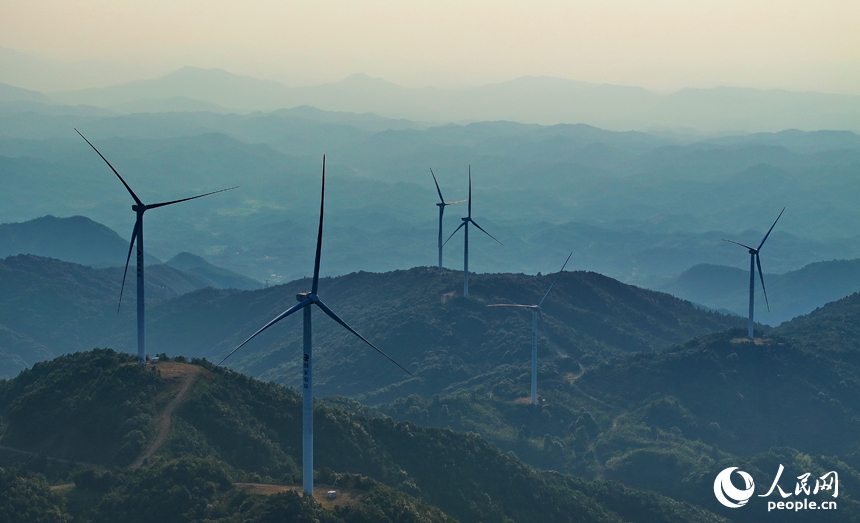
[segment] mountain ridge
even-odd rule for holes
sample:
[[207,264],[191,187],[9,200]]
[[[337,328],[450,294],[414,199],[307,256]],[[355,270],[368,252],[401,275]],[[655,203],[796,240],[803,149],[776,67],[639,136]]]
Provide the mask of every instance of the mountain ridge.
[[[337,82],[310,87],[290,87],[276,82],[237,75],[218,69],[205,69],[187,66],[160,77],[135,81],[111,87],[49,93],[52,98],[62,103],[118,106],[146,98],[172,98],[181,96],[241,111],[272,110],[301,105],[311,105],[328,110],[371,112],[390,117],[442,122],[456,122],[480,120],[511,120],[547,124],[583,122],[618,129],[660,126],[691,127],[714,130],[743,129],[750,131],[779,130],[790,127],[860,130],[860,96],[799,93],[777,90],[767,91],[745,88],[683,89],[670,95],[659,95],[641,88],[587,83],[548,77],[525,77],[458,91],[433,88],[405,88],[384,80],[359,73]],[[231,96],[238,89],[255,103],[242,102]],[[529,93],[534,107],[528,108],[522,104],[522,90]],[[769,97],[771,104],[761,104],[762,97]],[[757,120],[749,119],[749,113],[756,113]]]

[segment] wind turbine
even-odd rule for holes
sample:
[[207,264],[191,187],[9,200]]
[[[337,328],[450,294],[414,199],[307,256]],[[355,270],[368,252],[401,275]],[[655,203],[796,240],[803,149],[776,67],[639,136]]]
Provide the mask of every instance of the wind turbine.
[[441,202],[435,204],[439,207],[439,221],[438,244],[439,271],[442,271],[442,256],[443,240],[442,225],[444,210],[447,205],[451,205],[464,202],[463,200],[452,202],[445,202],[434,174],[431,167],[430,171],[436,185],[437,191]]
[[537,327],[538,317],[540,317],[541,322],[546,325],[541,312],[541,307],[572,255],[572,251],[543,297],[537,305],[503,304],[493,304],[488,306],[495,307],[517,307],[530,309],[532,313],[532,339],[531,368],[531,404],[536,406],[537,398]]
[[743,244],[730,240],[722,239],[724,241],[738,245],[747,248],[750,255],[750,283],[749,306],[748,339],[753,340],[754,336],[753,328],[754,324],[754,283],[755,269],[757,265],[768,310],[769,312],[769,304],[767,297],[761,266],[759,252],[771,232],[785,209],[784,207],[771,227],[757,248],[753,248]]
[[270,321],[235,348],[219,362],[218,366],[252,339],[282,319],[303,308],[303,318],[303,449],[303,492],[313,497],[313,388],[312,369],[313,371],[311,305],[316,305],[327,315],[390,361],[410,375],[412,374],[353,329],[322,302],[317,294],[318,289],[323,227],[325,172],[325,156],[323,156],[323,166],[320,213],[316,252],[311,292],[302,292],[295,296],[299,303],[288,309]]
[[478,225],[471,217],[471,208],[472,204],[471,199],[471,182],[470,165],[469,167],[469,184],[468,207],[468,216],[462,218],[462,222],[449,237],[445,242],[446,243],[453,237],[456,232],[465,227],[464,233],[465,237],[464,244],[464,297],[468,296],[469,271],[468,266],[468,225],[470,222],[476,227],[501,245],[504,245],[498,240]]
[[138,344],[138,365],[146,365],[145,322],[144,289],[143,221],[144,211],[186,201],[237,188],[234,187],[178,200],[148,205],[143,203],[105,157],[76,129],[74,130],[91,146],[117,176],[131,195],[135,202],[131,209],[136,212],[136,219],[131,238],[121,289],[118,311],[121,303],[131,253],[136,242],[137,248],[137,310]]

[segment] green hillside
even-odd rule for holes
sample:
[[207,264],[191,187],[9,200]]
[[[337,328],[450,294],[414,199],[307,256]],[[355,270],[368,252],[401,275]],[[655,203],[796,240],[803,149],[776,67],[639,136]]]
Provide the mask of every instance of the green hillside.
[[[860,373],[855,363],[845,361],[850,351],[822,354],[799,339],[766,338],[764,343],[749,344],[741,328],[698,338],[660,351],[630,355],[593,366],[578,376],[547,362],[540,366],[541,403],[534,408],[526,401],[526,369],[522,369],[521,384],[499,373],[495,382],[486,381],[458,394],[429,397],[408,396],[378,408],[395,419],[477,433],[531,465],[591,479],[610,479],[702,506],[737,521],[759,521],[760,514],[740,514],[720,510],[713,498],[713,480],[719,471],[733,465],[752,473],[758,486],[770,482],[780,463],[790,471],[785,477],[795,478],[806,472],[838,470],[846,492],[854,485],[860,489],[860,438]],[[361,406],[343,400],[344,407],[366,413]],[[860,518],[859,505],[853,508],[852,518]],[[841,334],[852,337],[850,328]]]
[[[531,317],[518,309],[486,307],[494,303],[538,303],[554,277],[503,274],[475,275],[470,279],[470,298],[462,298],[462,273],[421,267],[381,274],[362,272],[320,280],[320,297],[348,323],[414,374],[410,378],[320,313],[315,313],[314,336],[317,349],[315,381],[321,393],[359,397],[368,402],[390,401],[412,393],[426,395],[456,391],[471,381],[492,379],[497,369],[519,367],[529,361]],[[608,358],[639,351],[652,351],[702,334],[744,324],[741,319],[704,311],[666,294],[640,289],[594,273],[564,272],[543,307],[551,342],[539,344],[539,357],[573,372]],[[154,306],[149,314],[151,352],[181,353],[217,361],[269,320],[295,304],[295,295],[310,288],[308,279],[250,292],[202,290]],[[289,317],[256,338],[228,361],[229,366],[248,374],[288,384],[298,384],[301,321]],[[128,351],[131,345],[117,345]]]
[[[361,396],[368,402],[392,401],[403,395],[454,392],[472,380],[489,380],[501,369],[512,369],[514,378],[529,359],[531,317],[520,310],[486,307],[493,303],[538,303],[554,277],[501,274],[472,276],[472,297],[462,299],[462,273],[424,268],[380,274],[364,272],[320,280],[320,297],[346,321],[414,374],[412,378],[348,335],[326,317],[316,313],[314,334],[318,349],[318,387],[322,394]],[[655,350],[699,335],[743,324],[741,319],[703,311],[671,296],[630,286],[594,273],[565,272],[544,305],[549,341],[539,343],[539,357],[574,373],[607,358],[633,352]],[[0,301],[2,325],[58,354],[106,345],[135,353],[134,286],[127,284],[120,313],[116,312],[121,271],[115,268],[102,270],[31,256],[14,256],[0,262],[0,293],[10,298]],[[169,299],[171,291],[187,284],[182,272],[168,266],[157,266],[148,271],[147,341],[149,354],[181,354],[217,361],[271,318],[294,305],[296,293],[310,288],[307,280],[251,291],[205,289]],[[288,384],[297,384],[301,329],[298,319],[287,318],[228,360],[229,365],[248,374]]]
[[[271,514],[282,505],[300,513],[319,511],[319,506],[305,507],[289,492],[263,500],[234,491],[240,483],[291,485],[299,479],[301,399],[294,391],[210,366],[168,361],[143,368],[130,364],[133,358],[107,349],[64,356],[38,365],[12,380],[0,382],[0,414],[4,423],[0,445],[38,454],[35,458],[2,456],[5,462],[19,467],[44,468],[45,459],[61,458],[115,467],[108,472],[77,464],[66,472],[76,485],[56,496],[32,496],[24,501],[38,506],[43,498],[84,521],[106,521],[113,517],[128,521],[151,521],[159,512],[170,521],[189,521],[206,516],[215,521],[238,521],[238,514]],[[568,476],[534,470],[476,435],[394,421],[385,417],[355,415],[323,400],[315,406],[315,454],[317,483],[343,489],[360,499],[356,505],[332,510],[345,521],[448,521],[444,513],[462,522],[568,522],[722,521],[703,509],[613,483],[584,481]],[[163,444],[138,468],[126,468],[166,425],[168,432]],[[178,396],[182,401],[170,412],[164,407]],[[25,482],[29,476],[4,471]],[[59,482],[63,472],[53,470]]]
[[815,353],[824,354],[845,364],[860,365],[860,293],[855,292],[849,296],[822,306],[806,315],[798,317],[781,325],[774,331],[781,335],[793,339]]

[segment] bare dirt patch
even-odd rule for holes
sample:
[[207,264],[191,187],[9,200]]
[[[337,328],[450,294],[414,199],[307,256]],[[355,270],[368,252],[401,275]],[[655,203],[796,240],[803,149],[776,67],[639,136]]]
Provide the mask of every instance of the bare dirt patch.
[[[773,343],[773,340],[769,338],[755,338],[752,342],[756,345],[764,345],[768,344]],[[731,339],[731,343],[735,344],[744,343],[750,343],[751,339],[744,337],[735,338]]]
[[[317,485],[314,489],[314,499],[325,507],[330,508],[337,506],[352,506],[357,504],[365,496],[365,492],[354,489],[345,489],[323,485]],[[235,483],[234,488],[241,490],[249,494],[267,496],[283,492],[290,491],[302,493],[302,485],[284,485],[253,483]],[[331,500],[327,498],[327,493],[332,490],[336,491],[337,495],[335,499]]]
[[145,460],[152,456],[165,442],[169,433],[172,413],[182,402],[196,379],[201,375],[209,378],[212,374],[202,367],[178,362],[160,362],[149,365],[157,369],[164,380],[168,381],[168,392],[172,397],[159,414],[156,423],[156,435],[134,462],[131,464],[131,468],[139,468]]
[[453,292],[444,293],[441,297],[440,300],[442,304],[445,304],[456,297],[456,292],[451,291]]

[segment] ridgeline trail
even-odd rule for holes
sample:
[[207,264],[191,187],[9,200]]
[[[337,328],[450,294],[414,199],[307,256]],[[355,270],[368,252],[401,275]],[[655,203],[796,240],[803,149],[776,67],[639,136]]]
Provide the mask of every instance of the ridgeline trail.
[[172,414],[185,398],[192,385],[201,374],[210,374],[206,370],[199,366],[176,362],[161,362],[152,365],[158,369],[163,379],[171,381],[174,390],[170,393],[174,396],[161,411],[156,421],[156,435],[130,466],[133,469],[137,469],[163,445],[169,433]]

